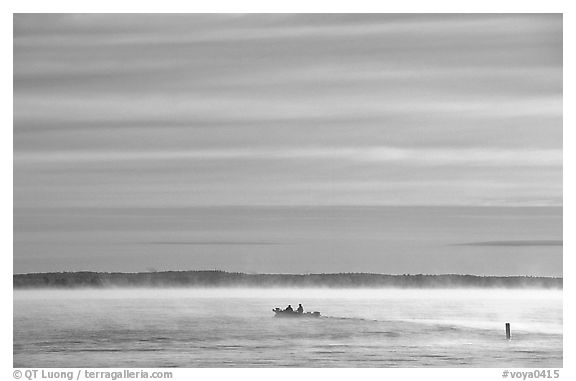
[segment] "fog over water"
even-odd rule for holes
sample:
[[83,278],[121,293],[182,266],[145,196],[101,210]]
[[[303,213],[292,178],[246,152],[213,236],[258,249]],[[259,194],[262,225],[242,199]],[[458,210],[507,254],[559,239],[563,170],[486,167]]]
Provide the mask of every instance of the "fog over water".
[[[117,289],[113,290],[48,291],[16,291],[14,295],[14,366],[126,367],[157,367],[161,366],[208,367],[237,366],[247,367],[290,366],[378,367],[389,366],[478,367],[562,367],[562,292],[558,290],[387,290],[251,289]],[[302,303],[306,311],[320,311],[324,317],[317,319],[276,319],[271,308]],[[504,322],[511,322],[513,339],[505,341]]]
[[[14,14],[13,269],[15,273],[80,271],[123,272],[206,270],[253,273],[319,273],[446,274],[562,276],[563,36],[562,14]],[[562,290],[523,289],[409,290],[395,289],[116,289],[14,290],[14,367],[556,367],[563,367]],[[321,318],[275,319],[272,308],[300,304],[308,311],[321,311]],[[35,286],[76,286],[58,274],[25,276]],[[504,323],[511,322],[513,340],[504,339]],[[99,285],[99,276],[73,274]]]

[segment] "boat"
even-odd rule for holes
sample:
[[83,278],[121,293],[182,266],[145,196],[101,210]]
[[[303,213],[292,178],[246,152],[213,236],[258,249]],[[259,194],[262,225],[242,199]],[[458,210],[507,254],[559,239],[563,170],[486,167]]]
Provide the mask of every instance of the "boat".
[[275,317],[280,318],[317,318],[321,316],[319,311],[311,312],[305,312],[300,313],[296,311],[286,311],[279,308],[275,308],[271,311],[275,312]]

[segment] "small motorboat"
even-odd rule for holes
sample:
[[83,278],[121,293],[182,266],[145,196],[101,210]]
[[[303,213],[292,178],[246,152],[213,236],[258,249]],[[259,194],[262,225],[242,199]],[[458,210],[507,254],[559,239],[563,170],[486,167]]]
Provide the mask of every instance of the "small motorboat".
[[274,307],[273,312],[275,312],[275,317],[282,318],[286,317],[287,318],[317,318],[321,316],[319,311],[311,312],[305,312],[300,313],[296,311],[286,311],[279,308],[275,308]]

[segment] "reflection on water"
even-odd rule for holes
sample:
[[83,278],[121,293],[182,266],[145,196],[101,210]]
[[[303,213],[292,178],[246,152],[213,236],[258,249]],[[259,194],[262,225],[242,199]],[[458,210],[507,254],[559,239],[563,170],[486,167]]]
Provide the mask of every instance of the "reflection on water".
[[[14,296],[14,367],[224,367],[228,366],[251,367],[291,366],[315,367],[562,367],[562,292],[549,290],[329,290],[281,289],[265,290],[243,289],[154,289],[138,290],[118,289],[114,290],[41,291],[15,291]],[[302,303],[305,309],[322,311],[321,319],[275,319],[271,308]],[[511,322],[513,340],[505,341],[504,322]]]

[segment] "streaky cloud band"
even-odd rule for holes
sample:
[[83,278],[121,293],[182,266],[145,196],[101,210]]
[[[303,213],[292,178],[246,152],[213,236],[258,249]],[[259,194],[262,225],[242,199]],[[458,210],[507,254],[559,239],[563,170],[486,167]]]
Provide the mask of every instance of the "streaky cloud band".
[[456,244],[459,246],[490,246],[513,247],[522,247],[545,246],[563,246],[563,240],[510,240],[508,241],[493,241],[475,242]]
[[515,150],[466,148],[436,149],[418,149],[381,146],[370,146],[368,147],[337,147],[283,148],[253,149],[211,149],[160,151],[94,151],[16,152],[14,156],[15,162],[25,164],[59,163],[72,162],[79,163],[129,161],[203,160],[323,160],[343,160],[359,162],[395,162],[416,165],[491,166],[530,166],[543,167],[552,166],[562,166],[562,149],[537,149]]

